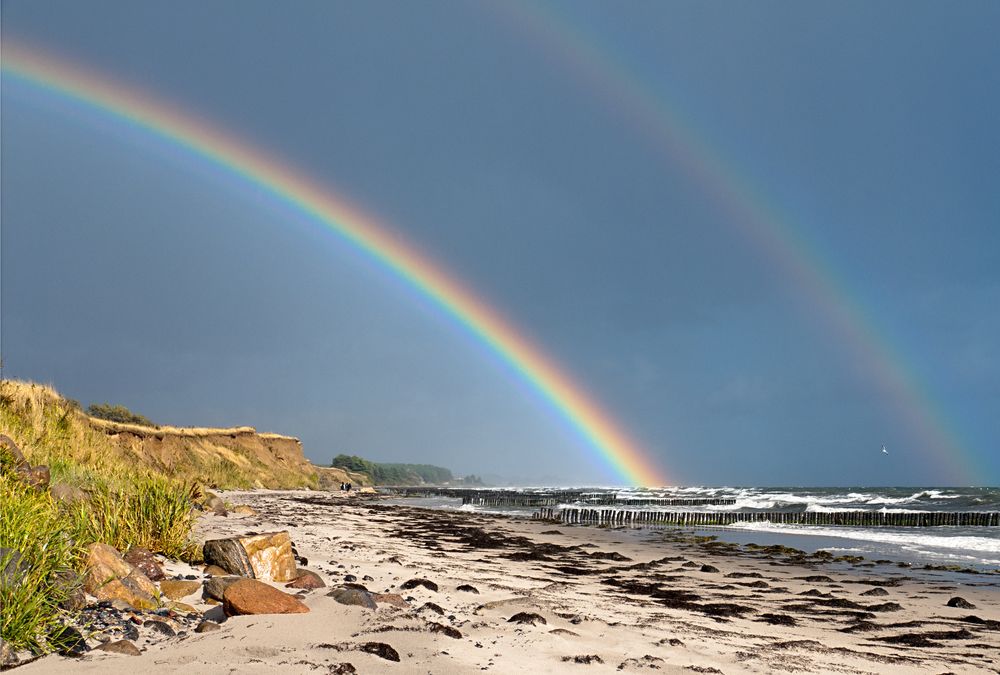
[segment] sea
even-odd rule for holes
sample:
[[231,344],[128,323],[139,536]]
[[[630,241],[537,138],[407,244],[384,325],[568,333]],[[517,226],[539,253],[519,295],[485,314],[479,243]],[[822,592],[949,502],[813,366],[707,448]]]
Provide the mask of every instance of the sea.
[[[558,490],[583,490],[589,493],[613,494],[620,498],[731,499],[734,504],[693,506],[624,506],[620,508],[653,510],[770,512],[879,511],[890,513],[960,511],[1000,512],[1000,487],[928,487],[924,488],[900,487],[877,488],[861,487],[679,487],[628,489],[609,487],[535,487],[504,488],[514,492],[550,492]],[[702,526],[683,530],[716,536],[721,540],[742,544],[753,543],[764,545],[782,544],[810,552],[825,550],[835,555],[861,556],[871,560],[890,560],[918,566],[956,566],[983,571],[1000,571],[1000,527],[865,527],[774,524],[766,520],[723,526]],[[442,496],[400,498],[399,503],[432,508],[530,516],[537,508],[463,505],[461,498]],[[568,501],[553,508],[582,506]]]

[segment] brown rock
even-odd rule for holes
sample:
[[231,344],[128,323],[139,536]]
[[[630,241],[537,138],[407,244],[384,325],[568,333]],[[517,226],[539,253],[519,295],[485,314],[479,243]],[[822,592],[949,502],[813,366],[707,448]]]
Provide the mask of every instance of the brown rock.
[[251,507],[247,505],[237,505],[232,509],[232,513],[239,515],[246,516],[257,516],[259,515],[257,511]]
[[156,586],[140,571],[121,557],[116,549],[106,544],[96,543],[89,546],[84,585],[84,589],[100,600],[109,600],[120,599],[139,609],[152,609],[156,607],[155,597],[158,593]]
[[221,567],[217,565],[207,565],[203,571],[203,574],[210,576],[226,576],[231,574]]
[[203,620],[194,630],[195,633],[201,633],[212,632],[220,630],[221,626],[217,623],[207,620]]
[[298,575],[291,540],[287,531],[205,541],[203,552],[206,563],[214,564],[236,575],[271,581],[293,581]]
[[151,595],[135,591],[128,587],[120,580],[113,579],[91,593],[99,600],[122,601],[132,608],[143,610],[152,610],[157,608],[157,603]]
[[254,579],[241,579],[228,587],[225,591],[223,599],[223,609],[227,616],[254,614],[276,614],[305,613],[309,612],[309,608],[295,597]]
[[194,593],[201,588],[201,582],[194,580],[164,580],[160,582],[160,590],[163,595],[172,600],[178,600]]
[[372,596],[375,602],[381,604],[386,604],[400,608],[407,609],[410,605],[400,594],[392,593],[374,593]]
[[124,557],[124,560],[137,568],[151,580],[156,581],[163,579],[165,575],[161,567],[154,554],[149,550],[139,547],[132,547]]
[[326,585],[322,578],[312,570],[300,569],[298,577],[284,586],[287,588],[306,589],[315,589],[325,587]]
[[132,656],[138,656],[142,653],[130,640],[120,640],[112,642],[106,642],[95,648],[96,650]]
[[128,586],[151,595],[155,595],[157,591],[155,584],[136,567],[123,559],[117,550],[107,544],[95,543],[88,548],[87,573],[84,583],[86,590],[93,593],[94,584],[98,585],[104,580],[114,578],[122,580]]

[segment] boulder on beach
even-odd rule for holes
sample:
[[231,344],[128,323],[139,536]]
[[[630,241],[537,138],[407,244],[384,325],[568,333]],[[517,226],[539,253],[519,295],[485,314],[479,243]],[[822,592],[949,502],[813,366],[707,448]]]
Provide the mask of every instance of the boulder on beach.
[[304,589],[315,589],[325,587],[326,585],[322,578],[313,571],[305,569],[299,569],[299,576],[284,586],[287,588]]
[[222,602],[225,591],[229,586],[244,578],[238,576],[230,575],[224,576],[213,577],[205,581],[202,594],[204,599],[213,599]]
[[337,588],[328,593],[327,595],[334,598],[339,604],[359,606],[371,609],[377,609],[377,604],[374,599],[373,594],[369,592],[352,588]]
[[280,531],[249,536],[224,538],[206,541],[203,547],[204,558],[206,563],[217,566],[239,576],[270,581],[291,581],[299,576],[288,531]]
[[156,581],[164,579],[165,575],[159,563],[152,552],[147,549],[139,547],[132,547],[124,557],[124,560],[137,568],[151,580]]
[[124,639],[116,641],[106,642],[95,648],[94,650],[131,656],[139,656],[142,652],[137,648],[133,642]]
[[373,600],[378,604],[384,604],[393,606],[398,608],[405,609],[411,605],[399,594],[393,593],[373,593],[372,596]]
[[137,609],[154,609],[157,605],[156,599],[158,592],[154,583],[137,568],[123,559],[117,550],[107,544],[95,543],[88,548],[84,589],[99,600],[122,600]]
[[162,594],[171,600],[178,600],[194,593],[201,587],[201,582],[193,580],[174,580],[164,580],[160,582],[160,589]]
[[255,579],[241,579],[226,588],[223,598],[223,610],[227,616],[258,614],[275,614],[308,613],[310,609],[295,597]]

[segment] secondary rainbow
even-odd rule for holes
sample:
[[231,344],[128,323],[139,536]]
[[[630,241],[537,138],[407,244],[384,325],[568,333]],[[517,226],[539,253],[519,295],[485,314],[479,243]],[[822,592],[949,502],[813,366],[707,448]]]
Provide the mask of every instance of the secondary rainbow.
[[807,311],[835,333],[842,348],[849,352],[851,365],[869,376],[911,439],[914,449],[942,480],[961,485],[982,483],[983,475],[974,468],[971,455],[945,417],[944,409],[917,375],[917,368],[905,361],[902,350],[897,347],[836,268],[835,260],[810,243],[802,230],[749,177],[706,140],[710,136],[698,130],[682,112],[680,92],[659,90],[637,75],[632,67],[616,56],[614,49],[572,22],[569,15],[547,3],[510,1],[488,5],[498,17],[505,20],[575,79],[629,125],[627,131],[641,135],[673,167],[682,167],[690,178],[746,239],[788,278],[804,299]]
[[552,406],[611,470],[629,484],[645,486],[667,485],[668,479],[647,454],[601,409],[595,401],[548,357],[517,332],[500,314],[399,236],[384,227],[325,185],[321,186],[292,167],[213,126],[153,97],[31,47],[4,39],[2,71],[22,81],[95,108],[179,146],[265,190],[338,234],[345,240],[383,265],[454,317],[468,331],[502,359]]

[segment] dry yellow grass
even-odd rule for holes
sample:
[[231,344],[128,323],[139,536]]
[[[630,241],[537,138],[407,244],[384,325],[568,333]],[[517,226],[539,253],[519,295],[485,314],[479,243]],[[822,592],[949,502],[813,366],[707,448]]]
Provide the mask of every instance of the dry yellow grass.
[[[149,427],[108,421],[91,417],[65,399],[53,387],[25,381],[8,380],[0,383],[0,432],[9,435],[20,445],[31,462],[50,465],[56,478],[62,472],[79,471],[79,465],[112,468],[134,463],[175,478],[196,481],[210,486],[238,488],[263,487],[319,487],[319,471],[304,457],[301,444],[297,438],[273,433],[259,433],[251,426],[224,428]],[[362,484],[360,477],[354,477],[353,483]]]

